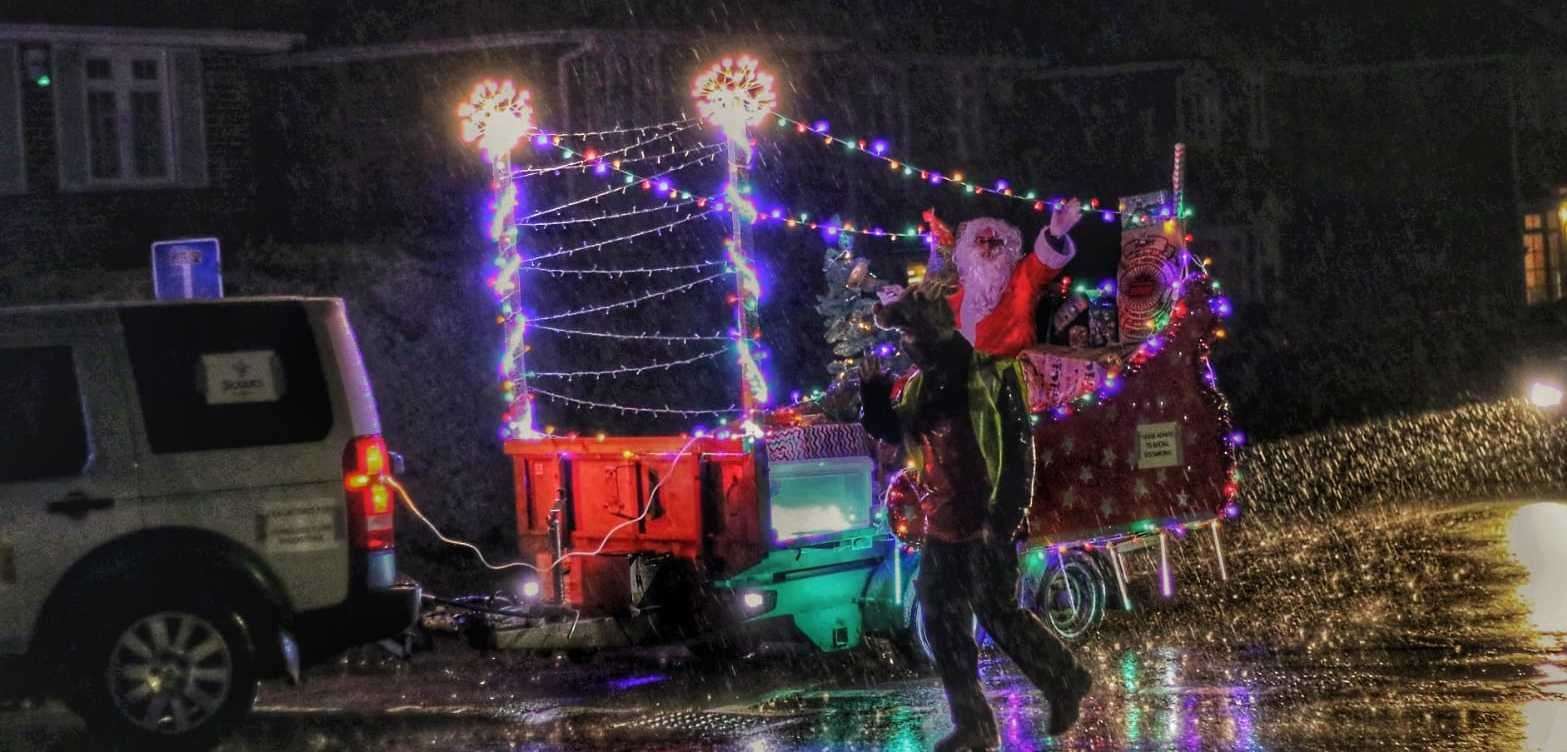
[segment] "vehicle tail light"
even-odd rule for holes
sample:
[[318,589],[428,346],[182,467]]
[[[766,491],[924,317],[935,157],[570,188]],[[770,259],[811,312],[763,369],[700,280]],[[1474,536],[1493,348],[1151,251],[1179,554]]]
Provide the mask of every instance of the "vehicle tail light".
[[384,441],[379,435],[355,437],[345,448],[343,458],[343,472],[348,515],[348,526],[350,545],[357,550],[374,551],[391,549],[394,545],[394,512],[387,468],[387,452]]

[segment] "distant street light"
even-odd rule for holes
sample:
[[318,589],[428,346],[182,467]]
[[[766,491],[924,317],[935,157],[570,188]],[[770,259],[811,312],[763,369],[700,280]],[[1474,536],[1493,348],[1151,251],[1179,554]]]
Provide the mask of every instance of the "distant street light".
[[1563,398],[1563,390],[1558,386],[1546,382],[1536,381],[1529,387],[1528,399],[1534,406],[1544,409],[1554,409],[1561,405]]

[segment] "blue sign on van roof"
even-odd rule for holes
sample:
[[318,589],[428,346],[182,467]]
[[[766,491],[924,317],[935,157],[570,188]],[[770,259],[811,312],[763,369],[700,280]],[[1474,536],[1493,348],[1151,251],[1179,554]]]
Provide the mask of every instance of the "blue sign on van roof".
[[194,238],[153,242],[152,249],[153,281],[155,298],[161,300],[216,299],[223,297],[219,240],[215,238]]

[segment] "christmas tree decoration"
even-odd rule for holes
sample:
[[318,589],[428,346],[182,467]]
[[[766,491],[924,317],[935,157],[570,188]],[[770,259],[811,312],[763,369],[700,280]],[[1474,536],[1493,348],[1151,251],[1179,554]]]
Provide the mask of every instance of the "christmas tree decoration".
[[[876,328],[872,314],[875,300],[862,294],[861,289],[868,280],[868,262],[854,255],[855,237],[841,233],[825,248],[823,269],[826,285],[824,292],[817,297],[816,310],[822,317],[827,339],[834,357],[827,367],[832,380],[830,389],[837,389],[852,379],[864,354],[872,350],[887,361],[894,372],[901,372],[909,364],[896,348],[897,332]],[[846,401],[850,413],[843,415],[841,410],[834,410],[835,417],[852,420],[857,399]]]

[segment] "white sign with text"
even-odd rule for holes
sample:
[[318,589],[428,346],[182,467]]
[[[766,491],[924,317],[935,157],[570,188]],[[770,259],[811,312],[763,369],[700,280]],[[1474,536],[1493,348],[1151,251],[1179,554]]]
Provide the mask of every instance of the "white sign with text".
[[1149,424],[1138,424],[1137,429],[1137,470],[1173,467],[1181,465],[1181,446],[1179,425],[1175,421]]
[[281,398],[283,390],[275,352],[267,350],[202,355],[202,366],[205,377],[205,395],[207,405],[277,402]]

